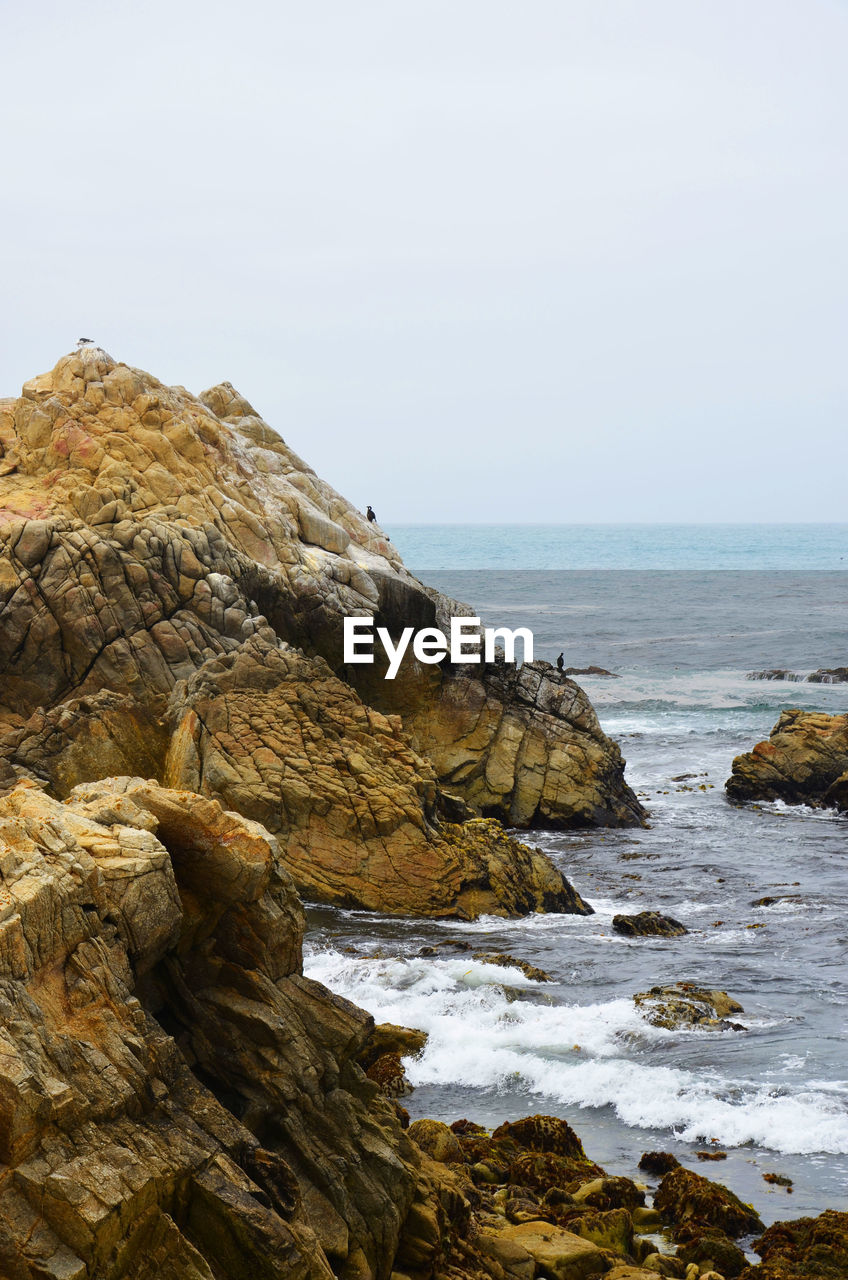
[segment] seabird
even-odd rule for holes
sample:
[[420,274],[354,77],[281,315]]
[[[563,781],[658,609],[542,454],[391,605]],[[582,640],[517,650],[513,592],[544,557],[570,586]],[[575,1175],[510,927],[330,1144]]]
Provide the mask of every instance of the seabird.
[[81,349],[83,346],[90,345],[94,345],[94,340],[90,338],[83,337],[78,339],[77,344],[77,349]]
[[377,518],[375,513],[373,509],[370,504],[367,507],[367,518],[370,523],[376,522]]
[[564,653],[561,652],[556,661],[557,670],[561,672],[564,670]]

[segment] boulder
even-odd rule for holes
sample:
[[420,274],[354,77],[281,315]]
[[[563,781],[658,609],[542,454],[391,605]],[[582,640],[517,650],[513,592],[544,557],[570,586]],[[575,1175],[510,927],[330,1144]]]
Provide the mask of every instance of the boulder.
[[603,1274],[609,1270],[608,1260],[599,1247],[590,1241],[562,1228],[539,1221],[506,1226],[501,1233],[502,1237],[519,1245],[532,1257],[542,1275],[551,1277],[555,1280],[583,1280],[587,1277]]
[[[679,1167],[680,1162],[673,1154],[662,1152],[648,1152],[642,1154],[639,1161],[638,1168],[650,1174],[661,1176],[673,1169]],[[660,991],[661,987],[656,989]]]
[[748,1266],[739,1273],[741,1280],[842,1280],[848,1273],[848,1213],[827,1210],[815,1218],[805,1218],[772,1224],[752,1246],[761,1259],[760,1264]]
[[717,1228],[726,1235],[734,1238],[763,1230],[762,1223],[751,1207],[742,1203],[734,1193],[721,1184],[713,1182],[679,1165],[664,1176],[654,1197],[654,1206],[662,1215],[665,1221],[679,1227],[692,1221]]
[[757,744],[751,752],[735,757],[726,787],[727,796],[734,801],[781,800],[791,804],[806,804],[815,807],[838,805],[845,807],[844,787],[848,766],[848,715],[831,715],[794,709],[783,711],[768,740]]
[[[724,991],[701,988],[691,982],[681,982],[653,987],[649,991],[635,994],[632,999],[644,1016],[652,1025],[669,1029],[704,1028],[708,1027],[723,1030],[745,1030],[741,1025],[727,1020],[729,1015],[744,1012],[743,1007]],[[667,1157],[655,1154],[641,1157],[645,1161],[652,1159],[659,1170],[661,1160]],[[640,1161],[640,1169],[649,1167]],[[672,1155],[669,1160],[676,1162]]]
[[617,914],[613,919],[612,926],[615,932],[628,937],[645,937],[649,936],[670,937],[679,936],[689,933],[685,926],[672,918],[655,911],[648,910],[634,915]]
[[459,1141],[451,1129],[444,1123],[429,1119],[420,1119],[411,1123],[408,1130],[408,1135],[418,1146],[435,1160],[443,1162],[462,1162],[463,1152]]

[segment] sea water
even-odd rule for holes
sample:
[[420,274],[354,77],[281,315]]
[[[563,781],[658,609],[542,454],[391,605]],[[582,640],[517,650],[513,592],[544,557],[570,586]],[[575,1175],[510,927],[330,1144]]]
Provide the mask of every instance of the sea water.
[[[703,563],[724,556],[725,537],[690,529],[675,545],[700,568],[521,569],[542,546],[537,533],[513,551],[517,569],[446,568],[443,527],[428,546],[420,527],[409,550],[403,529],[389,531],[418,576],[454,597],[472,603],[487,625],[530,626],[539,656],[552,661],[561,650],[570,666],[600,665],[618,678],[581,678],[605,729],[623,747],[629,781],[651,814],[646,830],[529,833],[528,839],[547,852],[596,911],[589,917],[540,915],[517,921],[400,921],[362,912],[311,909],[307,972],[384,1020],[420,1027],[430,1034],[426,1050],[406,1066],[415,1091],[405,1102],[413,1117],[470,1118],[489,1125],[538,1110],[564,1116],[578,1131],[590,1156],[614,1172],[636,1175],[640,1152],[661,1148],[729,1185],[768,1220],[848,1207],[848,922],[848,820],[832,813],[770,803],[735,808],[723,794],[733,757],[768,735],[782,708],[795,706],[832,713],[848,711],[848,685],[806,684],[804,674],[848,663],[848,574],[832,567],[846,526],[816,526],[768,537],[761,526],[737,526],[755,531],[756,556],[782,542],[786,558],[771,569],[708,569]],[[680,979],[726,991],[743,1005],[742,1031],[669,1031],[650,1026],[633,1003],[633,994]],[[542,984],[459,953],[420,958],[420,947],[449,939],[510,953],[545,969],[554,981]],[[690,933],[674,939],[626,939],[611,931],[614,913],[657,909],[685,923]],[[750,680],[749,671],[790,668],[797,680]],[[478,542],[477,555],[515,535],[493,527]],[[726,1161],[699,1165],[694,1153],[710,1145],[728,1153]],[[762,1181],[766,1171],[793,1178],[793,1194]],[[589,559],[604,538],[596,525],[584,544]],[[470,537],[456,540],[454,564],[464,565]],[[666,537],[645,534],[652,557]],[[820,529],[820,569],[811,528]]]

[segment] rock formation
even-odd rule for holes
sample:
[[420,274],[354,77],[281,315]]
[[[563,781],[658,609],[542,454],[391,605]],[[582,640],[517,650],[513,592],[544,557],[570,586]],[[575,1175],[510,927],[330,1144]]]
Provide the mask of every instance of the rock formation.
[[0,606],[0,778],[34,777],[62,798],[78,783],[113,775],[139,775],[195,789],[263,822],[281,839],[298,886],[316,898],[394,911],[468,914],[574,908],[571,890],[543,855],[510,844],[491,827],[455,827],[469,817],[498,818],[517,825],[633,824],[644,815],[624,780],[621,753],[603,734],[584,692],[547,665],[424,666],[410,658],[397,681],[384,681],[380,667],[344,666],[341,639],[344,615],[371,615],[391,631],[467,611],[416,582],[382,533],[313,473],[227,383],[194,397],[86,347],[25,385],[19,400],[0,402]]
[[[64,804],[21,782],[0,803],[3,888],[0,927],[0,1002],[3,1018],[0,1082],[0,1273],[11,1280],[163,1276],[188,1280],[379,1275],[436,1211],[417,1149],[403,1136],[392,1104],[382,1100],[354,1061],[373,1024],[368,1016],[300,975],[303,911],[272,835],[214,801],[130,778],[82,786]],[[345,1178],[327,1176],[344,1163]]]
[[649,1023],[670,1030],[697,1028],[713,1028],[721,1030],[745,1030],[744,1026],[727,1020],[729,1015],[744,1012],[743,1006],[723,991],[703,988],[687,981],[652,987],[649,991],[633,994],[634,1003]]
[[612,926],[615,932],[627,937],[646,937],[650,936],[667,937],[681,936],[688,933],[687,928],[679,921],[652,910],[647,910],[633,915],[617,914],[613,917]]
[[727,797],[737,801],[782,800],[791,804],[806,804],[817,807],[835,807],[848,811],[848,715],[829,715],[792,709],[783,711],[768,740],[757,744],[752,751],[734,758],[731,777],[726,784]]
[[[389,628],[424,624],[462,609],[415,582],[383,535],[309,470],[227,383],[196,399],[85,346],[0,406],[0,1269],[5,1280],[386,1280],[391,1275],[532,1279],[548,1263],[594,1275],[636,1257],[628,1211],[580,1208],[573,1233],[544,1219],[522,1244],[507,1237],[517,1220],[488,1225],[486,1252],[473,1177],[436,1160],[404,1131],[402,1053],[421,1038],[399,1027],[375,1030],[370,1016],[301,975],[302,890],[319,900],[431,916],[590,910],[547,858],[508,836],[498,821],[572,826],[642,821],[616,746],[605,738],[581,689],[543,664],[476,669],[410,665],[396,683],[342,664],[342,616],[367,613]],[[526,1125],[499,1142],[526,1181],[543,1179],[546,1162],[578,1182],[599,1173],[574,1139],[566,1152],[537,1144],[552,1126]]]

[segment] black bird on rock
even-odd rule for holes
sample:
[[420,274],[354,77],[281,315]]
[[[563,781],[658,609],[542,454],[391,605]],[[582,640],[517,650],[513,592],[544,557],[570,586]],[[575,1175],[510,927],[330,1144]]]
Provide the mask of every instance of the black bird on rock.
[[556,664],[558,671],[563,672],[564,668],[564,653],[561,652],[556,661]]
[[367,518],[370,523],[376,522],[377,518],[375,513],[373,509],[370,504],[367,507]]

